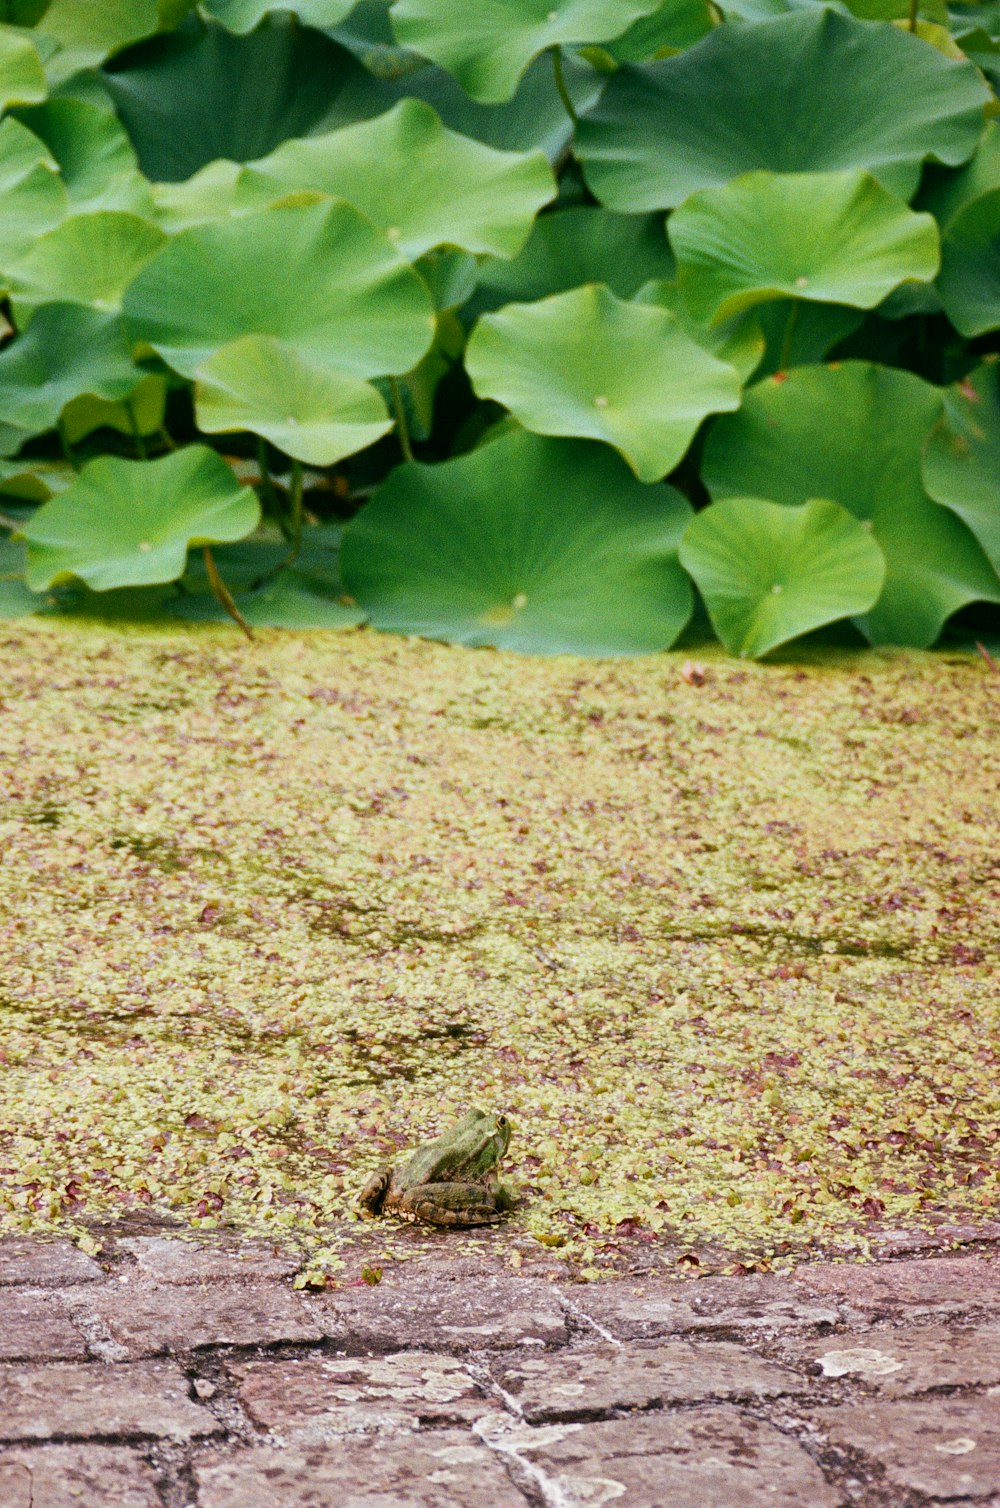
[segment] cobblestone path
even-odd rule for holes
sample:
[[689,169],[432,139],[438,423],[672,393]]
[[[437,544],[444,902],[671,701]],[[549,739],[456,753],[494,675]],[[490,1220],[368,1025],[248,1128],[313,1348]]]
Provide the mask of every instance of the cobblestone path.
[[813,1263],[786,1277],[626,1278],[583,1286],[475,1261],[416,1260],[391,1266],[381,1284],[306,1294],[292,1288],[295,1263],[264,1247],[191,1242],[157,1235],[118,1239],[98,1263],[66,1243],[0,1242],[0,1503],[3,1508],[367,1508],[400,1504],[554,1508],[764,1508],[904,1508],[951,1503],[1000,1506],[1000,1263],[995,1252],[903,1259],[864,1266]]

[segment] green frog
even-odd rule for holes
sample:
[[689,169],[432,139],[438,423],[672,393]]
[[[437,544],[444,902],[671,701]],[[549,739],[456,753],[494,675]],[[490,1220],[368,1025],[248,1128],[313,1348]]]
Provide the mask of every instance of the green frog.
[[515,1203],[509,1190],[499,1181],[498,1173],[511,1138],[511,1124],[505,1115],[473,1109],[439,1137],[419,1147],[401,1166],[378,1168],[358,1198],[361,1208],[373,1215],[394,1214],[402,1218],[447,1227],[477,1226],[496,1223]]

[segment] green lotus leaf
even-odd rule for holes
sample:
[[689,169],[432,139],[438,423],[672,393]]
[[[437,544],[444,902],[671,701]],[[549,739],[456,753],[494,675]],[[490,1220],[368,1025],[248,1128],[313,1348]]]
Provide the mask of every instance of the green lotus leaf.
[[61,427],[67,443],[72,446],[95,431],[104,428],[111,429],[129,437],[147,437],[158,433],[165,424],[167,389],[166,377],[159,373],[147,373],[140,381],[126,402],[117,402],[82,393],[68,404],[62,414]]
[[637,292],[634,303],[656,305],[673,313],[681,330],[693,341],[719,360],[734,368],[745,385],[758,369],[765,354],[765,339],[757,311],[749,311],[711,325],[696,319],[681,296],[675,281],[651,280]]
[[24,254],[38,239],[62,220],[69,209],[65,187],[58,176],[58,168],[44,144],[25,126],[13,118],[6,118],[0,125],[0,196],[5,212],[0,218],[0,283],[7,289],[6,271],[10,264]]
[[738,373],[686,336],[675,316],[665,309],[620,301],[603,285],[589,285],[530,304],[515,304],[479,319],[466,350],[466,366],[477,395],[503,403],[526,429],[542,434],[603,440],[619,451],[642,482],[659,480],[680,461],[701,421],[710,413],[739,408],[741,385]]
[[194,228],[175,237],[139,274],[126,292],[125,307],[137,337],[151,344],[169,365],[188,378],[216,349],[246,334],[274,335],[306,358],[340,372],[362,377],[403,373],[414,367],[430,346],[435,330],[435,311],[424,283],[383,234],[346,202],[334,201],[300,207],[274,208],[226,222]]
[[291,13],[303,24],[318,28],[335,27],[346,18],[354,7],[356,0],[276,0],[212,0],[206,0],[205,10],[232,32],[243,34],[253,31],[265,17],[276,11]]
[[995,568],[1000,574],[1000,374],[994,361],[980,367],[945,393],[943,416],[928,439],[923,458],[923,480],[928,493],[935,501],[957,514],[976,537]]
[[605,42],[621,35],[632,22],[657,10],[663,0],[397,0],[390,14],[398,42],[444,67],[474,99],[487,104],[510,100],[530,62],[542,52],[557,46]]
[[607,448],[580,442],[541,439],[516,429],[455,460],[431,467],[413,463],[397,468],[345,530],[342,562],[345,586],[377,628],[470,645],[492,645],[525,653],[619,655],[653,652],[670,646],[687,622],[693,605],[690,584],[677,562],[677,545],[692,512],[685,499],[669,486],[644,487]]
[[214,23],[154,38],[135,49],[101,76],[130,137],[145,175],[158,182],[185,180],[217,158],[243,163],[265,156],[283,141],[375,115],[393,102],[393,96],[344,48],[317,32],[275,18],[264,28],[241,37]]
[[793,507],[756,498],[736,497],[719,500],[691,520],[680,545],[680,561],[699,587],[718,636],[732,653],[755,659],[801,635],[845,617],[869,612],[882,592],[886,571],[883,553],[863,524],[837,503],[818,499]]
[[[231,544],[223,544],[213,551],[217,568],[228,586],[238,596],[251,592],[279,574],[288,560],[289,542],[275,530],[269,533],[262,529],[253,535]],[[299,573],[322,581],[325,590],[339,596],[343,595],[340,568],[341,525],[307,525],[303,530],[295,568]],[[182,585],[191,596],[203,596],[209,591],[210,581],[201,555],[197,553],[190,558]]]
[[[235,596],[235,600],[242,616],[252,627],[277,627],[300,631],[319,629],[341,631],[356,628],[365,621],[365,614],[357,608],[343,603],[327,582],[309,573],[288,569],[255,590]],[[179,599],[170,606],[174,615],[192,621],[232,623],[228,616],[210,592]],[[225,580],[229,579],[220,563]]]
[[183,183],[161,183],[153,185],[156,222],[169,234],[173,235],[190,228],[224,219],[235,213],[238,187],[243,171],[238,163],[221,159],[207,165]]
[[1000,124],[991,119],[987,124],[975,152],[965,165],[957,172],[929,166],[916,201],[918,208],[931,212],[938,221],[942,232],[946,231],[959,213],[980,198],[1000,189]]
[[52,303],[39,310],[24,333],[0,350],[0,451],[9,454],[28,438],[54,428],[66,406],[82,395],[118,402],[129,397],[144,376],[133,360],[123,321],[74,304]]
[[795,506],[819,495],[837,502],[868,524],[888,563],[885,587],[875,607],[858,621],[871,642],[927,647],[935,641],[947,616],[975,600],[1000,601],[1000,582],[973,536],[962,522],[928,498],[921,476],[921,456],[925,439],[941,415],[941,392],[911,373],[851,360],[835,367],[807,366],[762,381],[747,391],[740,414],[718,420],[707,440],[703,478],[713,497],[756,496]]
[[987,87],[973,64],[949,60],[920,40],[888,24],[859,21],[819,6],[753,23],[721,26],[680,56],[641,66],[623,68],[610,80],[599,103],[581,121],[577,135],[578,151],[589,187],[608,208],[632,213],[676,206],[697,190],[720,186],[753,169],[792,173],[866,169],[887,189],[906,200],[914,193],[925,157],[956,166],[971,156],[983,126]]
[[76,480],[77,473],[68,462],[33,457],[16,460],[0,460],[0,492],[6,497],[33,504],[44,502],[57,493],[63,491]]
[[219,348],[198,368],[195,395],[196,418],[199,428],[208,433],[247,431],[262,436],[286,454],[314,466],[327,466],[372,444],[394,427],[381,396],[367,381],[335,372],[309,359],[271,336],[249,335]]
[[937,288],[944,309],[955,328],[964,336],[972,338],[1000,328],[1000,188],[976,199],[956,215],[942,237],[942,263]]
[[707,0],[662,0],[659,8],[650,15],[635,22],[617,39],[607,44],[606,50],[610,58],[617,64],[644,62],[671,55],[693,45],[712,30],[714,24]]
[[84,69],[95,67],[117,52],[140,40],[156,33],[160,25],[157,0],[51,0],[38,24],[39,32],[57,43],[60,49],[51,72],[55,82],[61,81]]
[[845,306],[781,299],[756,306],[754,314],[766,342],[766,351],[756,371],[758,380],[777,371],[824,361],[831,350],[859,330],[865,318],[863,311]]
[[759,303],[782,297],[872,308],[904,281],[931,281],[941,264],[937,227],[932,215],[914,213],[866,172],[851,170],[839,173],[777,174],[759,171],[747,174],[721,187],[697,192],[669,217],[668,234],[678,262],[677,286],[695,317],[706,323],[727,319]]
[[523,249],[512,261],[489,258],[480,263],[479,280],[472,307],[476,313],[486,312],[511,302],[529,302],[588,283],[605,283],[619,298],[631,298],[645,282],[673,277],[674,264],[660,216],[620,216],[596,207],[575,206],[540,215]]
[[70,98],[56,98],[36,107],[19,111],[18,116],[46,146],[57,164],[73,211],[79,213],[101,210],[118,210],[149,216],[154,208],[151,187],[139,171],[135,152],[121,124],[110,110],[88,101]]
[[202,445],[193,445],[153,461],[130,461],[105,456],[89,462],[71,487],[42,506],[21,532],[27,543],[27,583],[36,592],[77,576],[94,590],[165,583],[182,575],[189,546],[240,539],[259,524],[260,506],[252,489],[240,486],[219,454]]
[[0,25],[0,108],[4,109],[13,104],[34,104],[44,99],[49,91],[39,53],[28,37],[12,28]]
[[38,610],[41,604],[38,596],[30,591],[23,580],[25,556],[24,542],[0,536],[0,620],[11,620],[29,616]]
[[264,193],[273,198],[296,189],[313,189],[347,200],[385,230],[406,256],[413,258],[444,244],[503,257],[513,257],[525,243],[537,212],[556,195],[558,185],[544,155],[502,153],[447,130],[429,104],[409,98],[376,119],[320,136],[287,142],[245,171],[240,188],[252,199]]
[[104,312],[117,312],[121,307],[122,295],[134,277],[164,245],[167,238],[159,228],[131,214],[117,211],[104,211],[91,214],[74,215],[40,238],[28,254],[10,267],[9,278],[15,315],[19,320],[43,304],[55,302],[75,303]]

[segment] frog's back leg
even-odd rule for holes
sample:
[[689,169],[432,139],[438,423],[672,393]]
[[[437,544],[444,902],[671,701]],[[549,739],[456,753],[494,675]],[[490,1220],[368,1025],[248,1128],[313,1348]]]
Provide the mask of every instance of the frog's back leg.
[[476,1226],[497,1223],[508,1206],[497,1199],[496,1192],[478,1183],[442,1182],[426,1184],[406,1191],[392,1201],[391,1211],[405,1219],[418,1220],[444,1227]]

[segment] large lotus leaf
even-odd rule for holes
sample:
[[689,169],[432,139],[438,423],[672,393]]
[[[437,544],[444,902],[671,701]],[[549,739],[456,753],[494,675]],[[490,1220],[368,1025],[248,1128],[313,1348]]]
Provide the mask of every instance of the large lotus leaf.
[[135,276],[165,244],[166,237],[158,227],[125,212],[106,211],[73,216],[39,239],[30,252],[8,270],[15,313],[19,317],[49,302],[75,303],[108,313],[120,310],[123,292]]
[[694,316],[707,323],[727,319],[757,304],[782,297],[873,308],[903,281],[931,281],[941,264],[937,227],[932,215],[914,213],[866,172],[850,170],[838,173],[778,174],[760,171],[744,175],[724,186],[695,193],[668,218],[668,234],[678,262],[677,283]]
[[786,173],[867,169],[888,189],[906,200],[914,191],[926,156],[954,166],[970,157],[983,126],[987,89],[974,65],[950,60],[920,40],[888,24],[864,22],[818,7],[750,24],[724,25],[680,56],[642,66],[624,68],[611,79],[601,99],[579,124],[577,143],[587,182],[599,200],[614,210],[637,212],[677,206],[698,189],[717,187],[754,168]]
[[482,261],[472,308],[478,315],[511,302],[528,302],[590,283],[605,283],[619,298],[631,298],[646,281],[672,278],[675,266],[660,216],[620,216],[597,207],[572,206],[539,216],[523,249],[512,261],[490,258]]
[[276,21],[246,36],[237,36],[216,24],[157,37],[138,48],[102,75],[102,82],[115,103],[148,178],[158,181],[182,181],[217,158],[246,162],[264,156],[285,140],[380,113],[394,98],[343,48],[316,31]]
[[0,198],[5,212],[0,216],[0,283],[6,288],[7,266],[26,252],[39,237],[59,223],[68,211],[68,200],[65,188],[58,175],[57,166],[44,144],[26,127],[15,119],[7,118],[0,125]]
[[760,365],[765,353],[765,340],[757,311],[750,311],[711,325],[696,319],[680,295],[675,281],[653,280],[643,286],[636,295],[635,303],[654,305],[672,311],[682,331],[696,343],[719,360],[735,368],[743,383],[747,383]]
[[170,582],[182,575],[189,546],[241,539],[259,524],[260,508],[253,490],[240,486],[221,456],[204,446],[193,445],[153,461],[130,461],[105,456],[86,464],[74,485],[41,507],[21,532],[28,543],[27,582],[36,592],[77,576],[94,590]]
[[194,228],[176,237],[142,270],[126,292],[125,307],[137,337],[150,343],[170,366],[188,378],[216,349],[246,334],[274,335],[308,358],[339,371],[363,377],[403,373],[414,367],[429,347],[435,332],[435,313],[427,287],[386,237],[346,202],[334,201],[298,207],[274,208],[221,223]]
[[959,171],[955,172],[932,166],[928,170],[916,201],[918,207],[934,214],[943,233],[963,209],[984,195],[1000,189],[1000,124],[991,119],[987,124],[973,155]]
[[1000,582],[967,526],[929,499],[920,476],[923,443],[941,414],[941,392],[909,372],[853,361],[835,367],[807,366],[761,381],[746,393],[741,413],[718,420],[707,440],[702,477],[713,496],[763,496],[783,504],[799,504],[818,495],[834,500],[869,524],[887,562],[886,584],[878,603],[858,624],[873,642],[929,647],[950,614],[973,600],[1000,601]]
[[393,27],[399,42],[446,68],[473,98],[487,104],[510,100],[530,62],[541,52],[557,46],[605,42],[621,35],[632,22],[657,10],[662,0],[397,0],[391,11]]
[[698,585],[719,638],[736,655],[755,658],[816,628],[871,609],[882,592],[886,571],[883,553],[863,524],[837,503],[819,499],[792,507],[756,498],[733,497],[716,502],[692,519],[680,546],[680,560]]
[[417,257],[439,245],[450,244],[472,252],[512,257],[522,248],[538,211],[558,193],[554,176],[544,155],[501,153],[446,129],[430,105],[408,98],[379,118],[328,134],[287,142],[245,171],[240,189],[252,201],[264,194],[273,199],[294,190],[311,189],[348,200],[385,230],[407,257]]
[[1000,328],[1000,188],[976,199],[956,215],[942,238],[942,264],[937,286],[942,305],[952,323],[962,335],[972,338]]
[[156,222],[170,235],[176,234],[183,230],[223,219],[235,212],[237,189],[243,170],[239,164],[221,159],[207,165],[183,183],[168,182],[153,185]]
[[49,70],[56,81],[68,78],[82,69],[91,68],[133,43],[154,34],[159,29],[160,21],[157,0],[51,0],[38,24],[40,33],[56,42],[61,48]]
[[39,609],[40,600],[26,585],[23,579],[25,554],[23,542],[0,536],[0,621],[28,617]]
[[658,9],[652,14],[633,23],[625,33],[607,45],[607,54],[617,64],[643,62],[671,55],[692,45],[710,32],[714,24],[707,0],[663,0]]
[[[142,379],[142,371],[134,364],[123,321],[74,304],[52,303],[39,310],[24,333],[0,350],[0,432],[8,426],[24,432],[23,438],[54,428],[65,407],[82,394],[118,401],[129,396]],[[0,447],[7,452],[18,447],[9,438]]]
[[394,427],[382,398],[373,386],[359,378],[334,372],[269,336],[250,335],[221,347],[198,369],[195,396],[196,418],[199,428],[208,433],[248,431],[263,437],[287,454],[311,465],[325,467],[374,443]]
[[603,285],[590,285],[531,304],[514,304],[477,322],[466,351],[466,366],[477,395],[503,403],[526,428],[540,434],[599,439],[615,447],[644,482],[659,480],[680,461],[701,421],[709,414],[739,407],[741,384],[736,370],[707,353],[684,333],[675,316],[663,308],[620,301]]
[[14,104],[31,104],[39,102],[46,97],[48,87],[39,53],[28,37],[12,28],[0,25],[0,110]]
[[263,18],[276,11],[291,13],[302,23],[318,28],[335,27],[346,18],[354,7],[356,0],[206,0],[205,10],[231,31],[241,34],[252,32]]
[[151,213],[153,204],[150,186],[139,171],[135,152],[121,124],[110,110],[91,102],[70,98],[56,98],[34,108],[18,111],[19,117],[45,144],[58,166],[73,210],[79,212],[116,209],[141,214]]
[[156,434],[164,428],[166,414],[167,380],[163,373],[146,373],[126,402],[117,402],[82,393],[70,402],[62,414],[61,427],[66,440],[71,447],[98,429],[107,428],[130,437],[146,437]]
[[544,440],[516,429],[459,458],[433,467],[411,463],[396,470],[345,530],[342,559],[345,586],[378,628],[471,645],[493,645],[526,653],[619,655],[652,652],[671,646],[691,615],[692,599],[689,581],[677,563],[677,546],[692,511],[681,495],[668,486],[643,487],[609,449],[581,442]]
[[[76,480],[77,472],[68,462],[42,459],[33,457],[16,460],[0,460],[0,493],[6,498],[14,498],[21,502],[38,503],[46,501],[55,494],[64,490]],[[5,511],[11,511],[7,505]]]
[[923,458],[923,481],[931,498],[956,513],[972,531],[1000,574],[1000,373],[994,361],[982,366],[945,393],[943,416],[928,439]]

